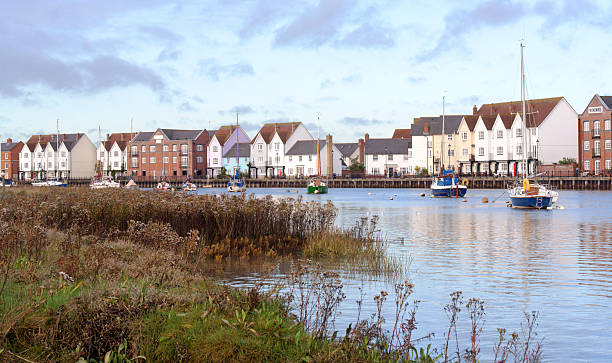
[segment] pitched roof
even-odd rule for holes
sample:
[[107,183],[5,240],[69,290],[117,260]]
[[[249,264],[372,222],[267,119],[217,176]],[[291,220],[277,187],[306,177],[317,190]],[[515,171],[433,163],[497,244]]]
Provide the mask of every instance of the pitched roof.
[[395,129],[394,133],[392,137],[393,138],[410,138],[411,136],[411,129]]
[[1,143],[0,147],[1,151],[3,151],[4,152],[13,150],[15,147],[21,144],[21,142],[9,142],[11,143],[4,142],[6,143]]
[[412,143],[411,139],[395,139],[391,138],[381,139],[375,139],[369,138],[365,143],[365,154],[369,155],[374,154],[378,154],[382,155],[389,154],[408,154],[408,149],[412,148]]
[[[238,143],[238,157],[250,157],[250,143]],[[232,158],[232,157],[236,158],[236,145],[233,145],[232,147],[228,149],[226,153],[222,156],[224,157],[228,157]]]
[[170,140],[195,140],[202,132],[207,131],[202,129],[196,130],[192,130],[170,129],[160,129],[167,137]]
[[359,145],[358,143],[335,143],[335,145],[341,153],[343,157],[349,157],[358,149]]
[[134,142],[139,142],[148,141],[153,137],[154,133],[155,132],[140,132],[131,140]]
[[[286,153],[286,155],[315,155],[317,152],[317,140],[298,140]],[[320,149],[323,149],[326,144],[326,140],[320,138],[319,143]]]
[[232,134],[237,127],[236,125],[232,125],[230,126],[221,126],[214,134],[217,138],[217,139],[221,146],[223,146],[228,139]]
[[[525,101],[526,107],[526,122],[528,127],[539,126],[562,99],[564,97],[555,97],[550,98],[527,100]],[[522,105],[521,101],[511,101],[507,102],[484,104],[477,110],[477,115],[493,115],[509,113],[512,114],[522,113]]]
[[497,117],[496,115],[480,115],[481,120],[482,119],[485,126],[487,130],[492,130],[492,128],[494,124]]
[[499,114],[499,116],[501,119],[506,129],[511,129],[511,127],[515,118],[516,115],[508,114]]
[[283,123],[268,123],[263,126],[251,141],[252,144],[260,133],[266,144],[269,144],[274,136],[275,133],[278,133],[283,143],[286,142],[293,133],[297,127],[302,123],[300,122],[287,122]]
[[[414,120],[413,124],[411,126],[411,136],[438,135],[442,135],[442,126],[443,116],[437,116],[435,117],[420,117]],[[463,115],[444,115],[444,134],[456,133],[463,117]]]
[[472,115],[467,115],[463,117],[465,120],[469,130],[472,131],[473,131],[478,120],[478,116]]
[[134,135],[133,133],[112,133],[114,134],[107,135],[107,141],[104,142],[104,146],[107,151],[110,151],[114,143],[117,142],[118,145],[121,150],[125,150],[126,147]]
[[612,96],[599,96],[602,102],[603,102],[607,109],[612,109]]
[[59,140],[58,135],[54,134],[40,135],[32,135],[26,143],[30,151],[33,151],[37,144],[39,143],[44,150],[48,143],[55,152],[56,150],[56,146],[64,143],[69,151],[84,134],[80,133],[73,133],[71,134],[59,134]]

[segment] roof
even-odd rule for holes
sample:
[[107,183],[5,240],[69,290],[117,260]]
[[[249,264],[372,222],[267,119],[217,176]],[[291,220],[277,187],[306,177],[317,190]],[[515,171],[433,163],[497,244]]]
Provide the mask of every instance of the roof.
[[233,125],[229,126],[221,126],[214,134],[217,138],[218,142],[223,146],[228,139],[232,134],[237,127],[236,125]]
[[121,150],[125,150],[126,147],[134,135],[133,133],[112,133],[114,134],[107,135],[107,141],[104,142],[104,146],[107,151],[110,151],[114,143],[117,142],[118,145]]
[[[286,155],[312,155],[316,154],[317,150],[317,140],[298,140],[286,153]],[[326,144],[326,140],[320,138],[319,144],[321,150]]]
[[160,129],[167,137],[170,140],[193,140],[197,139],[200,134],[205,130],[200,129],[198,130],[191,130],[171,129]]
[[608,109],[612,109],[612,96],[598,96],[600,97],[602,101]]
[[302,123],[300,122],[287,122],[283,123],[268,123],[264,125],[254,137],[251,142],[252,143],[257,139],[257,135],[261,135],[265,142],[269,144],[274,136],[275,133],[278,133],[281,140],[285,143],[293,133],[297,127]]
[[358,149],[359,145],[358,143],[335,143],[335,145],[341,153],[343,157],[349,157]]
[[148,141],[153,137],[154,133],[155,132],[139,132],[133,139],[132,141],[135,142],[139,142]]
[[30,151],[34,150],[37,144],[40,144],[43,149],[49,144],[55,152],[57,146],[64,143],[70,152],[72,148],[84,134],[80,133],[73,133],[71,134],[62,134],[32,135],[26,143]]
[[[548,116],[556,106],[564,97],[554,97],[552,98],[548,98],[528,100],[525,101],[526,109],[526,122],[528,127],[539,126]],[[522,113],[522,101],[510,101],[507,102],[484,104],[477,110],[477,115],[491,115],[504,114],[508,113],[513,114]]]
[[506,129],[511,129],[512,125],[516,115],[508,114],[499,114],[499,116],[501,119]]
[[480,118],[482,119],[485,126],[487,130],[492,130],[492,129],[497,117],[496,115],[481,115]]
[[469,130],[472,131],[473,131],[478,120],[478,116],[472,115],[467,115],[463,117],[465,120]]
[[445,116],[427,117],[420,117],[414,120],[413,124],[411,126],[411,136],[438,135],[442,135],[442,129],[443,117],[444,119],[444,134],[456,133],[464,116],[462,115],[443,115]]
[[1,151],[3,151],[4,152],[13,150],[14,148],[21,144],[21,142],[12,142],[8,143],[4,142],[6,143],[1,143],[0,147]]
[[369,138],[365,143],[365,154],[369,155],[372,154],[408,154],[408,149],[412,148],[412,143],[411,139],[395,139],[391,138],[385,139],[375,139]]
[[[250,157],[250,143],[238,143],[238,157]],[[234,145],[222,156],[225,157],[236,157],[236,145]]]
[[411,129],[395,129],[394,133],[392,137],[393,138],[410,138],[411,136]]

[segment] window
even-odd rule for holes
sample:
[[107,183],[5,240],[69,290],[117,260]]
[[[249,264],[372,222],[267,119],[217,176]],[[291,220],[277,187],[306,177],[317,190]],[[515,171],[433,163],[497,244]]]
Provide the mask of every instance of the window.
[[257,150],[263,150],[263,145],[262,143],[258,143],[257,146]]
[[593,148],[593,152],[594,156],[599,156],[600,154],[600,140],[595,140],[594,143]]
[[504,171],[504,173],[507,169],[507,164],[505,163],[501,163],[500,166],[501,171]]
[[67,162],[63,161],[61,163],[61,168],[66,168],[66,163]]
[[372,168],[372,174],[378,174],[380,173],[379,168]]
[[409,160],[409,155],[408,154],[404,154],[403,156],[403,160]]
[[467,157],[468,155],[468,150],[467,148],[463,148],[462,151],[462,156]]
[[177,144],[173,144],[172,147],[172,151],[174,152],[178,151],[178,146]]
[[141,152],[146,152],[146,146],[143,145],[141,148]]
[[66,157],[66,152],[64,151],[61,152],[61,157]]
[[146,164],[147,162],[147,158],[146,157],[142,157],[142,160],[141,160],[143,164]]
[[186,144],[181,144],[181,154],[186,155],[188,154],[188,145]]
[[[197,156],[196,161],[198,163],[203,163],[203,157],[201,156]],[[175,160],[176,160],[176,158],[174,158]],[[175,162],[177,161],[175,161],[173,161]]]
[[479,131],[478,136],[479,136],[479,140],[484,140],[484,131]]
[[153,164],[157,163],[156,162],[156,158],[154,157],[150,157],[150,162],[148,163]]
[[611,130],[611,121],[609,120],[605,120],[604,123],[604,129],[607,130]]
[[537,129],[538,128],[534,127],[532,128],[531,129],[531,134],[535,136],[536,134]]
[[427,146],[428,148],[432,148],[432,140],[428,140],[427,142]]
[[449,150],[448,154],[450,155],[448,156],[454,157],[454,150]]
[[516,136],[517,138],[522,137],[522,128],[517,128],[516,131]]
[[373,161],[377,161],[378,160],[378,156],[379,155],[375,154],[373,156]]
[[607,150],[611,150],[612,146],[611,144],[612,144],[611,140],[610,139],[606,139],[605,142],[605,149]]
[[276,142],[278,143],[275,143],[275,150],[279,150],[280,148],[280,143]]
[[312,155],[307,156],[309,157],[309,161],[312,161]]
[[412,158],[412,149],[409,149],[408,152],[408,158]]
[[168,152],[169,150],[168,145],[163,145],[163,152]]
[[462,132],[462,139],[463,141],[467,141],[468,137],[468,133],[466,132]]
[[42,156],[41,152],[38,152],[37,154],[37,158],[41,158]]
[[138,166],[138,159],[137,157],[133,157],[132,160],[132,166],[133,168]]
[[600,172],[600,160],[595,160],[594,163],[594,168],[595,170],[594,169],[595,174],[599,174]]
[[119,166],[117,161],[116,160],[113,164],[114,167],[117,168]]
[[154,152],[156,151],[156,147],[155,145],[151,145],[149,148],[150,152]]
[[311,175],[313,174],[313,168],[308,168],[308,174]]
[[597,120],[596,119],[593,123],[593,136],[600,136],[600,122]]
[[503,155],[503,148],[502,146],[498,146],[497,149],[497,155]]
[[290,154],[288,158],[289,162],[293,161],[292,160],[292,156]]
[[612,160],[608,159],[605,162],[605,169],[609,170],[612,169]]
[[48,163],[48,167],[49,169],[53,168],[53,162],[49,161]]
[[583,127],[583,131],[585,132],[589,132],[590,130],[590,124],[588,120],[586,120],[585,122],[584,120]]
[[23,153],[24,158],[27,158],[29,156],[28,153]]
[[291,175],[293,175],[293,168],[289,168],[288,170],[288,174]]
[[163,161],[164,164],[168,164],[169,162],[169,157],[164,156]]
[[428,157],[432,157],[432,150],[430,149],[428,149]]
[[389,154],[388,156],[388,160],[391,161],[393,160],[393,154]]
[[213,149],[212,151],[214,152],[218,152],[218,147],[217,146],[213,146],[212,150]]
[[29,163],[24,163],[24,168],[29,168]]
[[214,165],[218,164],[218,158],[213,158],[213,163]]
[[188,165],[188,157],[182,157],[182,159],[181,166],[183,167],[187,167]]
[[504,137],[503,134],[503,130],[497,130],[497,137],[498,139],[502,139]]
[[9,156],[9,154],[7,153],[5,153],[5,159],[8,160]]
[[590,142],[589,140],[585,140],[584,143],[584,149],[585,151],[589,151],[590,149]]
[[172,158],[172,163],[175,164],[177,163],[177,158],[178,157],[174,156]]
[[480,147],[479,150],[479,156],[484,156],[484,147]]
[[196,150],[199,151],[203,151],[203,145],[198,144],[196,147]]
[[517,153],[518,155],[522,155],[522,154],[523,148],[522,150],[522,145],[517,145]]
[[586,171],[590,171],[590,160],[585,160],[584,163],[584,170]]
[[226,163],[229,163],[230,162],[230,158],[228,157],[226,157]]
[[114,157],[118,157],[119,156],[119,152],[118,151],[114,151]]
[[302,162],[302,158],[301,154],[298,158],[298,161],[301,162]]
[[261,162],[259,163],[263,162],[263,157],[259,156],[261,157],[258,157],[258,162]]
[[104,157],[104,151],[100,151],[99,155],[101,159],[102,158]]
[[453,134],[448,134],[447,136],[447,140],[453,140]]

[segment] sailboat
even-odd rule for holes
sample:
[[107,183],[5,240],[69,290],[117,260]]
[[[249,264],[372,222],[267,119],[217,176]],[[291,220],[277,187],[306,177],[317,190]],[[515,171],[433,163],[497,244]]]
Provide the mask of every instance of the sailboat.
[[517,180],[508,187],[508,191],[510,199],[511,205],[514,208],[541,209],[547,209],[551,207],[553,203],[558,199],[558,192],[551,190],[548,185],[541,184],[534,180],[530,180],[528,174],[528,167],[526,157],[529,148],[525,148],[525,135],[527,133],[525,97],[526,92],[524,70],[524,60],[523,51],[524,45],[521,41],[521,92],[522,114],[522,143],[521,147],[523,152],[523,157],[521,163],[523,176],[522,180]]
[[443,103],[442,107],[443,111],[442,117],[441,144],[441,151],[440,158],[441,170],[439,175],[433,178],[430,188],[431,194],[434,197],[464,197],[467,191],[467,186],[460,183],[459,179],[453,170],[446,170],[444,167],[444,145],[445,123],[445,98],[443,95]]
[[[321,174],[320,146],[320,131],[318,128],[317,139],[317,175],[310,180],[307,187],[307,194],[328,194],[328,188],[325,182],[322,181]],[[332,147],[331,145],[327,145],[327,147]]]
[[240,173],[239,154],[239,145],[238,116],[238,112],[236,115],[236,144],[235,142],[236,150],[236,167],[234,176],[230,180],[227,185],[228,192],[246,192],[246,187],[243,180],[242,181]]

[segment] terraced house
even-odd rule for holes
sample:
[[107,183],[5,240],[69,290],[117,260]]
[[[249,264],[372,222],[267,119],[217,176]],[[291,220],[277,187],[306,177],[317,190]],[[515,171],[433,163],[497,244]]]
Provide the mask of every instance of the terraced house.
[[19,175],[19,155],[22,148],[24,144],[20,141],[15,143],[11,138],[7,138],[6,142],[0,144],[0,178],[15,180],[17,180]]
[[[236,166],[240,168],[241,172],[248,172],[248,166],[250,154],[250,138],[241,127],[234,125],[230,125],[221,127],[215,131],[207,147],[207,176],[214,177],[220,173],[222,168],[225,168],[228,174],[234,174]],[[236,157],[237,153],[239,159],[238,165],[236,165]]]
[[612,96],[600,96],[595,94],[578,119],[579,141],[579,162],[583,173],[597,175],[612,175],[612,129],[611,125],[612,113]]
[[101,170],[101,174],[105,176],[112,176],[123,175],[127,173],[128,154],[128,150],[131,139],[134,137],[135,133],[115,133],[106,135],[106,141],[100,142],[97,149],[96,156]]
[[207,166],[207,153],[206,149],[211,137],[210,133],[205,129],[193,130],[165,129],[160,128],[153,132],[138,132],[130,144],[130,149],[128,165],[128,174],[137,179],[153,179],[158,180],[164,177],[171,179],[183,179],[189,177],[202,177],[205,173]]

